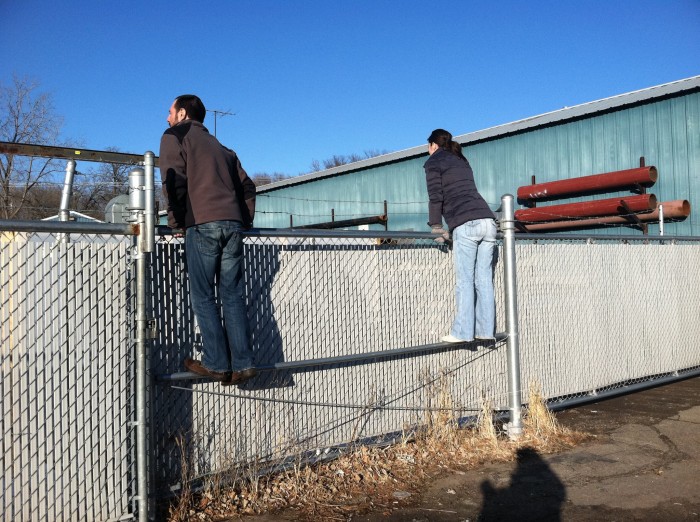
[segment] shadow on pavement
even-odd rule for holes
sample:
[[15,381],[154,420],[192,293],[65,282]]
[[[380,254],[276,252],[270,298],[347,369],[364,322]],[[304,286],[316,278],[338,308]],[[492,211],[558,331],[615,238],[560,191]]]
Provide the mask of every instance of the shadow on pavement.
[[566,498],[566,490],[563,483],[536,451],[531,448],[523,448],[517,451],[517,466],[511,477],[510,485],[503,488],[494,487],[490,481],[486,480],[481,483],[481,489],[483,496],[482,511],[477,519],[481,521],[511,520],[526,521],[560,521],[562,506]]

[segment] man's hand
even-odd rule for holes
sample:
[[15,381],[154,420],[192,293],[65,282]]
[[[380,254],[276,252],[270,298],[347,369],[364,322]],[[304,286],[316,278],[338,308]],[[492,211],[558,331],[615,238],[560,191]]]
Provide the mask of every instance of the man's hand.
[[431,228],[431,233],[436,234],[440,234],[440,236],[435,238],[434,241],[440,244],[443,244],[450,239],[450,235],[448,231],[444,230],[441,225],[433,225]]
[[172,228],[172,236],[176,238],[184,238],[185,234],[184,228]]

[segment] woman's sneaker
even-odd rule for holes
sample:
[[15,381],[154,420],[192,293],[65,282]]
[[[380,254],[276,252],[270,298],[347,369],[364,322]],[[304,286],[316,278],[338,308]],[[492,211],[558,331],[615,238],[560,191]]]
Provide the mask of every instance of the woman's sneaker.
[[469,342],[469,341],[458,338],[450,334],[449,335],[442,337],[441,340],[442,342],[453,343],[460,343]]

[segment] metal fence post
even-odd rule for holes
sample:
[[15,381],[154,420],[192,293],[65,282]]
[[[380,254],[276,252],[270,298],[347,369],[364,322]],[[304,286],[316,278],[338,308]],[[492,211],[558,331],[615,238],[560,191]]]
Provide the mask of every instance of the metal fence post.
[[[151,254],[155,251],[156,215],[155,206],[154,179],[155,157],[154,152],[148,151],[144,155],[144,219],[142,233],[141,251],[143,255],[143,294],[145,300],[149,300],[150,281],[147,281],[151,269],[147,264],[152,258]],[[146,380],[146,376],[151,374],[150,362],[151,356],[147,349],[148,345],[144,342],[143,356],[144,378],[146,385],[144,392],[144,404],[146,424],[144,431],[146,459],[145,465],[147,469],[146,483],[143,490],[146,496],[151,519],[155,520],[156,511],[155,498],[151,493],[151,489],[153,482],[153,469],[151,463],[153,418],[151,409],[152,401],[152,395],[151,391],[152,381]],[[152,315],[148,317],[149,311],[144,301],[143,312],[145,319],[143,326],[145,330],[143,335],[145,339],[153,339],[155,334]]]
[[149,487],[149,427],[148,401],[149,389],[147,381],[148,368],[147,353],[147,342],[149,338],[149,321],[147,316],[148,268],[148,253],[153,251],[155,242],[154,187],[154,157],[151,151],[144,154],[145,169],[137,168],[131,170],[129,174],[129,209],[131,213],[130,220],[138,223],[139,231],[134,258],[136,266],[136,316],[135,320],[136,330],[135,354],[136,374],[136,433],[138,522],[145,522],[149,521],[149,505],[151,501]]
[[[66,166],[66,170],[64,183],[61,198],[59,210],[59,221],[64,222],[68,222],[70,219],[70,198],[72,193],[74,178],[76,170],[76,161],[72,160],[68,160]],[[58,238],[60,243],[67,243],[70,241],[69,236],[66,232],[65,234],[60,234]]]
[[[136,264],[136,414],[137,483],[138,497],[138,522],[148,522],[149,485],[148,474],[147,417],[146,353],[146,328],[147,324],[146,309],[146,255],[141,249],[143,241],[140,237],[137,241],[135,260]],[[140,229],[140,234],[144,233],[145,218],[142,212],[138,217],[138,222]]]
[[153,152],[147,151],[144,155],[144,197],[145,223],[146,229],[144,232],[144,251],[150,253],[155,250],[156,214],[155,209],[154,178],[154,173],[155,157]]
[[503,235],[503,253],[506,319],[508,379],[508,389],[510,418],[506,428],[508,434],[511,439],[517,438],[522,434],[521,394],[520,371],[519,342],[517,295],[515,240],[514,196],[505,193],[502,197],[502,217],[500,222]]

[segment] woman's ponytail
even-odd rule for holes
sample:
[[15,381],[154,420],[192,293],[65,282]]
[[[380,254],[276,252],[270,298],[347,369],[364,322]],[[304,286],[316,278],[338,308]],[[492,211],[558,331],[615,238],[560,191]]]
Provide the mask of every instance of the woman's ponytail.
[[435,129],[428,138],[428,143],[435,143],[440,148],[457,156],[466,161],[467,161],[462,152],[462,148],[460,144],[452,140],[452,135],[447,131],[443,129]]

